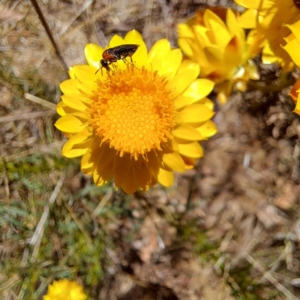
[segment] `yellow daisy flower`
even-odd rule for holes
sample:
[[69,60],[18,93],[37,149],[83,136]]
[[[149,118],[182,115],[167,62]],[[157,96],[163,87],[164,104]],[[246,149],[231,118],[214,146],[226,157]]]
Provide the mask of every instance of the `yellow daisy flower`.
[[247,80],[251,79],[258,80],[259,76],[256,66],[250,59],[258,53],[259,48],[256,42],[256,38],[251,32],[246,39],[244,30],[238,24],[236,15],[231,9],[218,8],[201,10],[197,12],[195,17],[190,20],[185,24],[178,24],[178,36],[179,34],[178,44],[185,54],[193,61],[198,63],[201,67],[201,77],[207,78],[213,81],[217,84],[216,88],[218,95],[218,100],[222,103],[226,102],[227,98],[230,94],[233,88],[245,92]]
[[84,292],[82,286],[81,286],[74,281],[70,281],[66,279],[61,279],[63,280],[54,281],[50,286],[49,284],[47,295],[43,296],[43,300],[83,300],[87,299],[87,296]]
[[198,141],[206,139],[216,133],[217,129],[211,119],[214,115],[212,102],[205,97],[212,91],[214,84],[209,80],[197,78],[200,70],[198,65],[188,60],[182,62],[182,52],[178,49],[171,49],[169,42],[165,39],[157,41],[149,52],[140,34],[136,31],[131,31],[123,38],[115,34],[107,48],[128,44],[140,45],[132,57],[133,65],[127,57],[127,63],[121,59],[109,66],[110,72],[104,69],[96,73],[104,49],[94,44],[88,44],[85,48],[85,54],[88,65],[73,66],[70,70],[70,79],[63,82],[60,87],[63,93],[62,100],[56,108],[61,117],[55,124],[57,128],[67,134],[69,138],[62,150],[63,155],[70,158],[81,156],[81,168],[84,173],[93,175],[94,182],[98,185],[102,185],[113,179],[117,187],[121,187],[126,193],[134,193],[137,189],[146,190],[158,182],[167,187],[173,183],[174,171],[184,171],[194,166],[195,160],[203,155],[203,150]]
[[240,17],[239,22],[243,28],[256,28],[258,34],[262,40],[265,39],[265,43],[263,49],[263,54],[262,59],[264,63],[272,63],[277,62],[283,67],[284,71],[290,70],[293,66],[291,59],[287,53],[283,50],[281,46],[284,42],[284,38],[289,35],[289,31],[286,25],[293,24],[299,20],[300,10],[300,2],[296,0],[235,0],[236,3],[248,9]]

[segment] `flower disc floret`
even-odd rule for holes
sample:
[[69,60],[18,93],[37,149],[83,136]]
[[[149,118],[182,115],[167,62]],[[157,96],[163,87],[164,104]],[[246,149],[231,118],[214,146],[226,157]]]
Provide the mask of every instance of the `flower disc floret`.
[[121,70],[103,81],[99,80],[97,82],[98,87],[93,96],[93,102],[90,109],[91,115],[90,123],[93,127],[97,136],[100,137],[102,142],[106,142],[120,154],[121,158],[125,153],[129,153],[136,161],[139,155],[145,156],[151,150],[162,150],[161,145],[172,138],[172,130],[175,124],[175,112],[172,92],[168,86],[168,82],[165,77],[159,76],[157,71],[151,71],[144,68],[138,69],[130,65],[126,70]]

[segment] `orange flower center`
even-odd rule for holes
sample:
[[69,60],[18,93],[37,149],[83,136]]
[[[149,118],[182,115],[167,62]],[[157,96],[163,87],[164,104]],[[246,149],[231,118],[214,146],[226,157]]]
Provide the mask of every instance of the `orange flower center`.
[[174,99],[166,78],[159,76],[156,71],[149,71],[144,68],[138,69],[133,66],[129,66],[124,70],[119,70],[113,75],[108,75],[107,79],[97,81],[98,87],[93,96],[93,103],[90,112],[92,117],[90,122],[94,129],[96,135],[100,137],[102,141],[108,143],[110,147],[115,148],[121,157],[125,153],[129,153],[136,161],[139,155],[143,155],[152,150],[162,150],[162,144],[172,139],[172,130],[175,124],[175,118]]

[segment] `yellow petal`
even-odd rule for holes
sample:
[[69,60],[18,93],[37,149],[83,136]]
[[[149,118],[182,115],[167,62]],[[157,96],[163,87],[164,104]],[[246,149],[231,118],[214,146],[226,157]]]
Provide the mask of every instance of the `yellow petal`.
[[77,133],[83,130],[83,129],[88,125],[84,123],[83,124],[81,120],[77,118],[72,115],[66,115],[57,120],[55,124],[55,127],[60,130],[67,133]]
[[270,47],[269,43],[266,43],[266,44],[263,49],[262,58],[263,63],[268,64],[272,64],[277,62],[278,61],[278,57],[276,57],[274,53]]
[[115,183],[117,187],[121,187],[125,192],[130,194],[135,192],[138,189],[147,190],[152,177],[150,170],[148,168],[144,158],[140,156],[137,161],[131,158],[129,154],[126,154],[122,157],[117,157],[115,160],[113,168],[114,168],[114,172],[115,176],[114,177]]
[[198,127],[197,128],[198,131],[203,137],[208,138],[212,136],[217,133],[218,130],[216,125],[211,121],[209,120],[202,125]]
[[286,50],[295,64],[299,67],[300,67],[300,54],[299,56],[300,50],[300,45],[299,41],[294,38],[294,39],[287,43],[287,45],[282,48]]
[[161,64],[159,70],[158,68],[159,73],[161,76],[166,75],[168,75],[169,78],[173,78],[173,77],[179,68],[181,64],[182,60],[182,53],[180,49],[172,49],[165,58],[161,60]]
[[222,48],[226,46],[229,42],[231,38],[231,36],[226,27],[226,26],[222,20],[214,13],[208,9],[209,10],[205,10],[203,17],[204,25],[205,23],[206,27],[210,29],[217,34],[214,35],[215,40],[215,44]]
[[136,30],[132,30],[128,32],[124,38],[124,42],[127,44],[137,44],[144,43],[144,41],[142,35]]
[[178,36],[180,36],[184,38],[185,41],[187,39],[185,38],[193,39],[194,37],[194,33],[192,29],[189,25],[182,23],[181,23],[177,25],[177,28]]
[[182,155],[182,157],[185,163],[185,168],[186,170],[190,170],[190,169],[194,168],[196,161],[196,159],[188,157]]
[[286,25],[292,32],[294,35],[294,36],[298,41],[300,44],[300,21],[297,22],[291,25]]
[[164,154],[163,159],[164,164],[170,168],[174,170],[179,172],[183,172],[185,169],[185,165],[183,160],[180,155],[176,152],[174,152],[170,153]]
[[203,156],[204,154],[203,150],[199,143],[197,142],[193,142],[195,143],[183,144],[178,144],[179,149],[179,153],[187,157],[194,158],[198,158]]
[[65,110],[66,106],[63,102],[59,102],[56,106],[56,110],[57,112],[60,116],[64,116],[66,115],[66,111]]
[[252,58],[259,54],[265,42],[265,38],[263,34],[259,33],[257,30],[253,29],[248,33],[246,41],[247,49],[247,58]]
[[62,97],[61,98],[63,103],[69,107],[79,111],[85,112],[88,108],[88,107],[84,102],[80,100],[80,97],[76,97],[68,95],[62,95]]
[[80,94],[80,93],[79,89],[80,85],[78,81],[73,79],[69,79],[64,81],[60,84],[60,87],[61,91],[65,94],[69,93],[70,94]]
[[244,40],[242,41],[240,40],[236,37],[234,37],[227,46],[226,48],[225,46],[224,56],[223,58],[226,63],[226,68],[224,68],[226,76],[226,77],[230,77],[232,76],[230,73],[239,66],[240,63],[244,52]]
[[174,100],[174,105],[176,110],[178,111],[184,107],[192,104],[196,102],[201,104],[205,104],[209,109],[213,110],[214,106],[214,103],[210,100],[207,98],[203,98],[199,100],[194,100],[196,99],[192,97],[188,97],[180,96]]
[[[193,25],[193,31],[194,29],[196,39],[199,44],[201,48],[205,48],[210,46],[214,44],[214,33],[209,29],[203,26],[199,26],[195,25],[194,27]],[[199,59],[203,59],[202,55]],[[197,53],[201,55],[201,52]],[[196,49],[195,47],[194,51]],[[197,48],[199,48],[198,46]]]
[[[150,170],[147,165],[147,161],[146,163],[144,159],[141,159],[141,163],[138,166],[138,168],[134,168],[134,172],[137,184],[137,187],[145,191],[149,188],[150,181],[152,177],[151,171]],[[156,183],[151,182],[151,186],[152,185]]]
[[222,65],[222,63],[224,60],[224,54],[226,46],[220,47],[216,45],[212,45],[207,47],[204,49],[204,52],[207,58],[211,65],[211,67],[217,68],[218,65]]
[[70,67],[69,70],[69,75],[71,79],[75,79],[75,76],[73,67]]
[[244,41],[245,39],[245,31],[240,27],[238,23],[235,15],[231,9],[229,9],[227,10],[226,19],[226,23],[229,30],[232,36],[236,36],[240,41]]
[[172,134],[177,138],[182,139],[180,140],[193,141],[201,140],[204,138],[196,128],[188,124],[184,124],[180,126],[172,131]]
[[179,38],[178,40],[178,44],[180,48],[183,51],[185,55],[189,57],[189,58],[195,60],[193,59],[194,53],[194,52],[193,48],[191,44],[187,39],[183,38]]
[[193,72],[194,72],[195,80],[198,76],[200,71],[200,65],[198,63],[194,62],[193,61],[188,59],[184,59],[181,64],[178,70],[177,74],[179,74],[192,71]]
[[93,83],[96,79],[97,78],[95,74],[96,69],[95,68],[88,65],[77,65],[79,66],[74,66],[73,68],[76,79],[78,79],[81,83],[88,84],[91,82]]
[[174,106],[177,111],[188,105],[190,105],[194,100],[194,98],[192,97],[187,97],[181,96],[177,98],[174,101]]
[[[90,115],[89,114],[85,112],[79,111],[78,110],[76,111],[73,110],[74,111],[67,113],[80,120],[81,120],[82,124],[85,126],[87,126],[88,122],[88,120],[90,117]],[[69,109],[72,110],[71,108]]]
[[[70,107],[72,107],[76,108],[76,110],[79,110],[83,111],[84,107],[87,108],[89,108],[93,102],[93,100],[86,95],[82,93],[83,94],[73,94],[67,93],[69,94],[62,95],[61,99]],[[76,107],[72,104],[70,102],[75,100],[76,102],[80,102],[83,104],[80,104],[80,110],[78,107],[76,103]]]
[[124,40],[121,36],[117,35],[114,35],[110,41],[109,44],[108,48],[110,48],[125,44]]
[[122,189],[128,194],[132,194],[138,189],[138,185],[136,179],[136,175],[132,168],[130,168],[128,173],[128,177],[127,180],[125,180],[121,186]]
[[189,97],[194,98],[195,102],[200,99],[204,98],[213,90],[214,86],[214,82],[210,81],[212,80],[204,79],[197,79],[191,84],[183,94],[184,97]]
[[70,158],[81,156],[85,154],[87,150],[91,143],[90,139],[91,135],[87,130],[83,130],[83,131],[71,137],[66,143],[63,147],[62,152],[63,156]]
[[211,102],[211,100],[207,98],[205,98],[201,99],[198,103],[203,104],[211,110],[215,109],[214,108],[214,104],[212,100]]
[[100,174],[97,169],[98,168],[94,169],[93,175],[93,179],[94,183],[98,186],[102,186],[108,183],[111,179],[112,178],[105,178],[102,173]]
[[98,185],[100,185],[105,184],[111,180],[112,179],[114,170],[113,169],[114,160],[116,156],[116,152],[114,150],[110,149],[108,145],[106,143],[102,143],[100,146],[94,145],[95,147],[93,150],[93,159],[95,167],[93,177],[98,179],[94,182]]
[[174,90],[174,97],[178,97],[177,96],[182,94],[197,77],[199,75],[200,67],[198,64],[191,64],[194,66],[184,71],[179,72],[175,75],[170,84],[172,90]]
[[161,61],[168,55],[171,50],[170,43],[165,39],[161,39],[154,44],[150,51],[148,55],[148,63],[150,67],[152,67],[153,70],[159,70],[159,68],[161,65]]
[[180,112],[179,116],[183,121],[183,123],[193,123],[195,124],[203,122],[208,120],[212,118],[214,114],[215,113],[211,110],[205,105],[196,103],[186,107]]
[[240,25],[242,28],[251,29],[256,27],[257,25],[257,17],[258,11],[255,9],[247,9],[238,19],[238,21]]
[[161,155],[156,155],[158,154],[153,151],[150,151],[148,154],[148,164],[149,170],[154,178],[155,177],[156,177],[160,168],[162,158]]
[[139,47],[135,53],[134,55],[135,61],[135,65],[138,67],[140,67],[145,64],[148,58],[148,52],[147,47],[141,35],[138,31],[134,30],[133,30],[129,32],[128,32],[124,39],[125,43],[128,44],[137,44],[140,46]]
[[75,76],[77,80],[77,88],[81,91],[85,92],[87,94],[92,94],[93,91],[97,89],[97,82],[96,84],[97,75],[94,68],[91,67],[87,65],[77,65],[79,66],[74,66],[74,70]]
[[[75,79],[70,79],[63,81],[60,85],[60,87],[61,91],[65,94],[82,94],[82,92],[84,92],[88,95],[92,95],[94,90],[97,88],[95,81],[84,83],[84,84],[79,81],[81,80]],[[74,73],[76,69],[77,68],[78,71],[78,68],[80,66],[76,66],[76,68],[74,66]],[[83,80],[84,80],[84,78],[80,78]]]
[[172,148],[174,152],[178,152],[179,151],[177,139],[174,139],[170,142],[172,142]]
[[173,171],[168,171],[164,169],[160,168],[158,175],[158,182],[163,185],[167,187],[169,187],[173,184],[174,180],[174,175]]
[[98,186],[102,186],[108,183],[108,181],[104,181],[100,175],[95,168],[93,174],[93,179],[94,183]]
[[261,6],[262,2],[262,0],[234,0],[238,5],[245,7],[249,9],[251,8],[253,9],[257,9]]
[[[128,154],[126,154],[122,157],[117,156],[114,161],[114,165],[113,167],[115,171],[114,178],[115,183],[117,187],[119,187],[129,178],[128,176],[131,165],[131,159]],[[130,178],[130,180],[134,180],[134,178]]]
[[94,68],[94,73],[99,67],[99,63],[102,58],[103,48],[98,45],[94,44],[87,44],[84,49],[85,57],[89,65],[90,66]]
[[83,156],[81,160],[81,169],[84,174],[92,174],[94,169],[94,162],[91,158],[91,152],[89,148]]

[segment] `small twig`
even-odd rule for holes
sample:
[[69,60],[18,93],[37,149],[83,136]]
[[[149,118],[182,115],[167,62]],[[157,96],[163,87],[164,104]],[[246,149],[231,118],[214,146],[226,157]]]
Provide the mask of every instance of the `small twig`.
[[100,202],[93,212],[92,215],[94,217],[98,216],[104,207],[112,197],[113,193],[113,189],[111,188],[110,188],[101,200]]
[[53,110],[56,110],[56,105],[41,98],[35,96],[28,93],[25,93],[24,95],[25,99],[26,99],[38,104],[43,105],[43,106]]
[[48,202],[45,206],[44,211],[39,222],[33,235],[28,244],[30,245],[34,245],[33,253],[32,254],[32,258],[35,258],[38,252],[44,231],[45,227],[45,224],[49,214],[51,205],[53,204],[57,197],[63,184],[65,177],[64,173],[62,173],[59,179],[51,196],[48,201]]
[[68,74],[68,67],[63,58],[60,52],[57,44],[47,23],[41,10],[36,0],[30,0],[34,8],[38,15],[40,20],[43,25],[50,40],[55,50],[56,54],[61,62],[67,74]]

